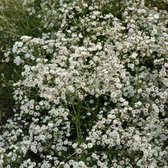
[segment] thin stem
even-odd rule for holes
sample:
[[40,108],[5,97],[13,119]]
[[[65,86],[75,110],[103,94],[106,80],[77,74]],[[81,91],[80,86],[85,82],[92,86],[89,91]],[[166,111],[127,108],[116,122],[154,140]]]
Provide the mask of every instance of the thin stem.
[[78,144],[81,144],[82,142],[82,138],[83,140],[82,136],[81,125],[80,118],[81,104],[78,99],[77,104],[77,109],[75,109],[74,104],[72,105],[74,113],[75,113],[75,121],[74,119],[76,127],[77,135]]

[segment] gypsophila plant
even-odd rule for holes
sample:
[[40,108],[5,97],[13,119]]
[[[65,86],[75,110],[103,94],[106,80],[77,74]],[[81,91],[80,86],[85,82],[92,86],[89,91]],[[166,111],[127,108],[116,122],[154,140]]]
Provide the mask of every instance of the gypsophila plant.
[[145,1],[135,0],[122,1],[110,0],[92,0],[88,1],[82,0],[73,1],[69,0],[52,1],[38,0],[20,0],[26,11],[40,22],[38,31],[41,33],[34,35],[23,34],[3,56],[6,61],[13,60],[14,64],[20,68],[20,77],[13,85],[13,96],[15,103],[13,110],[14,114],[2,127],[2,132],[0,138],[0,166],[7,168],[112,168],[168,168],[168,162],[168,18],[168,11],[146,6]]

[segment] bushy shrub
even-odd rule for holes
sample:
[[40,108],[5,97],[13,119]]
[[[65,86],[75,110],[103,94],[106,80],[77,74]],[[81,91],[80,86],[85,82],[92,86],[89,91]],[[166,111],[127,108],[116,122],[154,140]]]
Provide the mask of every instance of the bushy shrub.
[[[96,167],[105,168],[113,167],[120,168],[139,168],[166,168],[168,165],[167,161],[168,151],[167,143],[168,139],[168,71],[168,15],[167,11],[146,7],[144,1],[132,0],[119,2],[108,0],[101,1],[97,0],[84,1],[80,0],[50,1],[41,0],[37,1],[24,1],[23,4],[27,12],[39,21],[39,32],[35,35],[25,33],[5,54],[6,61],[12,59],[16,65],[20,67],[21,75],[20,79],[13,84],[15,105],[13,117],[9,118],[6,124],[1,127],[3,131],[0,138],[0,162],[3,167],[12,168],[34,168],[38,167],[45,168],[75,168]],[[118,11],[114,11],[114,5],[118,6]]]

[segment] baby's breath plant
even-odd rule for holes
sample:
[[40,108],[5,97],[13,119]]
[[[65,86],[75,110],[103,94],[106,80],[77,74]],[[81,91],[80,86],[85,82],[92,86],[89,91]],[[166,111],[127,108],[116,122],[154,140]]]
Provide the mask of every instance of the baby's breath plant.
[[[20,68],[18,72],[20,76],[13,84],[13,98],[15,102],[13,109],[13,114],[1,128],[0,147],[0,163],[2,167],[13,168],[81,168],[145,168],[166,168],[168,164],[168,149],[167,145],[168,137],[168,74],[168,33],[167,22],[168,15],[167,11],[146,6],[145,1],[135,0],[124,1],[96,0],[87,1],[83,0],[37,1],[23,1],[17,1],[25,7],[25,13],[41,23],[37,26],[38,34],[33,34],[29,26],[30,33],[20,34],[18,39],[4,55],[6,61],[11,59],[16,67]],[[116,6],[117,11],[113,10]]]

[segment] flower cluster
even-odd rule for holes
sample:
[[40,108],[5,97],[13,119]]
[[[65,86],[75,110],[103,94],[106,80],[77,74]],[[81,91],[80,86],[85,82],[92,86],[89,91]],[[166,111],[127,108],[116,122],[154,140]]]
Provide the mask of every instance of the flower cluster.
[[126,167],[131,168],[137,167],[144,168],[166,168],[168,165],[168,149],[167,145],[168,137],[168,33],[167,23],[168,13],[165,11],[146,7],[143,1],[135,0],[131,0],[124,2],[121,16],[115,16],[109,8],[111,1],[107,0],[102,1],[98,0],[92,0],[88,2],[78,0],[73,2],[68,0],[56,2],[41,0],[40,8],[33,6],[37,1],[28,1],[24,0],[23,5],[27,6],[27,10],[30,15],[37,15],[41,20],[43,33],[38,37],[26,36],[22,36],[5,55],[7,60],[12,59],[8,56],[13,56],[14,63],[22,69],[21,78],[13,85],[14,89],[13,97],[15,101],[14,114],[2,128],[3,132],[0,138],[0,165],[9,168],[62,168],[68,168],[72,167],[77,168],[107,168],[111,167],[122,168]]

